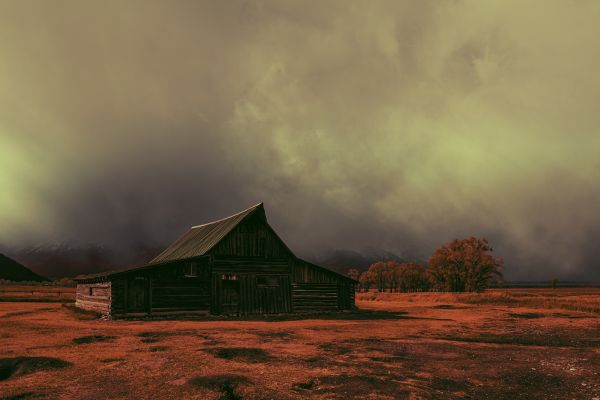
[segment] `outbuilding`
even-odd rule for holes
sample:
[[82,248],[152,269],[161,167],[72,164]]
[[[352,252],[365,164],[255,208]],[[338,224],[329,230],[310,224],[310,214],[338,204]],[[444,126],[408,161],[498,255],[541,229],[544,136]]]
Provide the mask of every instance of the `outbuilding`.
[[267,222],[264,207],[261,203],[229,217],[191,228],[146,265],[125,270],[77,277],[76,306],[114,317],[179,314],[249,315],[256,314],[309,313],[353,309],[356,280],[296,257]]

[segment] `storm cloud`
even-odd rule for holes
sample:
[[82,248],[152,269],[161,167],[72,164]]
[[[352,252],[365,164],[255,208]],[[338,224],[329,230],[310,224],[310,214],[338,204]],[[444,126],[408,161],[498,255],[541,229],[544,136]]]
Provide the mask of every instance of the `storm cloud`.
[[399,252],[414,248],[426,257],[435,247],[454,238],[473,235],[489,237],[498,255],[505,257],[507,279],[600,279],[599,243],[600,209],[600,54],[599,1],[497,1],[321,1],[317,2],[243,1],[211,2],[173,1],[56,1],[0,2],[0,242],[10,245],[62,240],[128,245],[145,242],[168,243],[190,226],[229,214],[264,200],[271,223],[299,254],[316,254],[337,248],[360,249],[370,247]]

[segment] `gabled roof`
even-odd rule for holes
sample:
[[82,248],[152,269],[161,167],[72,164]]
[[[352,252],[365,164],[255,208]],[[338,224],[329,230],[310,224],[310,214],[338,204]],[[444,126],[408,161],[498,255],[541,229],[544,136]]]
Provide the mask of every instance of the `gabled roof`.
[[[187,260],[198,257],[204,256],[220,242],[237,226],[243,221],[249,217],[258,213],[266,220],[263,203],[260,203],[247,209],[228,217],[205,224],[192,227],[182,236],[147,264],[139,266],[135,266],[116,271],[109,271],[101,273],[88,275],[80,275],[74,279],[79,282],[86,282],[106,280],[118,275],[156,267],[169,264],[179,260]],[[320,266],[298,259],[277,234],[267,223],[266,225],[288,251],[293,258],[330,273],[352,281],[354,280],[344,275]]]
[[182,236],[156,257],[149,262],[151,264],[190,258],[204,255],[220,242],[223,238],[245,219],[258,211],[264,212],[263,202],[249,208],[229,217],[205,224],[192,227]]

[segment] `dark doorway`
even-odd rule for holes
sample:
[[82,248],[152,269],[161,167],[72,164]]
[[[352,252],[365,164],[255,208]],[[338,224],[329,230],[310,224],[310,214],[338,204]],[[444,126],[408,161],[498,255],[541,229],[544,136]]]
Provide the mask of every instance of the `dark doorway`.
[[344,283],[338,283],[338,309],[344,310],[348,310],[352,308],[353,301],[352,293],[355,288],[351,285]]
[[129,281],[128,294],[128,298],[127,311],[135,313],[146,312],[146,279],[142,277],[135,277]]
[[236,275],[225,275],[222,280],[222,295],[221,310],[223,314],[239,314],[240,289],[240,285]]

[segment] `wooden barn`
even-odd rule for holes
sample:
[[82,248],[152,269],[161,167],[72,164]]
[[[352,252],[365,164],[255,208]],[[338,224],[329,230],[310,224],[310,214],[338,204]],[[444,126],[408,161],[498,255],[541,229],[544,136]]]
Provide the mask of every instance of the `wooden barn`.
[[97,311],[113,317],[196,313],[222,315],[237,315],[321,312],[354,309],[355,280],[296,257],[268,223],[263,205],[261,203],[229,217],[205,224],[193,227],[146,265],[126,270],[78,277],[76,303],[77,307]]

